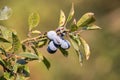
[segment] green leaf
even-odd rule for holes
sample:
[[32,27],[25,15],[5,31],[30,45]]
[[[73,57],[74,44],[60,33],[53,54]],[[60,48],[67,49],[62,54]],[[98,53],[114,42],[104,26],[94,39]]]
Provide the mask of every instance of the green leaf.
[[1,80],[14,80],[14,76],[10,73],[8,72],[4,72],[3,79],[0,79]]
[[88,60],[90,56],[90,50],[89,46],[85,40],[81,37],[80,36],[81,44],[82,45],[86,56],[86,60]]
[[28,80],[26,78],[21,75],[17,75],[17,76],[15,80]]
[[5,76],[0,76],[0,80],[7,80],[3,77]]
[[7,56],[7,54],[5,50],[1,48],[0,49],[0,53],[1,53],[6,56]]
[[65,24],[66,18],[66,17],[63,11],[61,9],[60,14],[60,18],[59,23],[59,27],[61,27]]
[[0,37],[0,42],[4,42],[9,43],[11,42],[6,39],[2,37]]
[[3,37],[4,38],[8,40],[12,38],[12,31],[9,29],[5,27],[1,26],[0,25],[0,30]]
[[30,75],[29,67],[26,66],[28,65],[21,65],[17,63],[16,63],[13,68],[14,72],[14,73],[18,74],[16,75],[16,79],[14,80],[18,79],[19,80],[24,79],[22,80],[27,80],[27,77],[31,76]]
[[0,20],[7,20],[12,14],[12,9],[6,6],[0,10]]
[[6,65],[2,58],[0,56],[0,65],[4,67],[6,66]]
[[17,35],[13,32],[12,35],[12,39],[13,43],[12,41],[12,47],[14,51],[15,52],[19,50],[20,46],[20,41]]
[[36,54],[28,52],[23,52],[19,54],[16,54],[21,57],[22,57],[34,60],[38,60],[39,58]]
[[10,80],[10,73],[6,72],[4,72],[4,78],[8,80]]
[[95,25],[89,25],[82,28],[84,30],[97,30],[101,29],[99,26]]
[[36,47],[35,46],[31,46],[31,47],[36,55],[38,56],[39,55]]
[[79,39],[79,36],[77,35],[69,34],[70,38],[70,42],[71,42],[73,46],[76,51],[79,51],[79,46],[80,48],[81,43]]
[[26,49],[26,47],[23,43],[22,45],[22,49],[25,53]]
[[69,15],[67,19],[67,22],[69,22],[72,18],[74,14],[74,4],[72,4],[72,7],[70,11]]
[[95,22],[95,20],[94,13],[90,12],[85,14],[79,19],[79,21],[77,23],[78,28],[79,27],[83,27],[88,25],[94,22]]
[[68,55],[68,51],[60,47],[59,48],[59,49],[64,56],[67,57]]
[[23,73],[24,77],[30,77],[30,71],[28,66],[24,66]]
[[15,63],[13,67],[14,73],[17,73],[19,67],[23,66],[22,65],[18,63]]
[[43,56],[43,62],[47,69],[49,69],[51,65],[49,61]]
[[30,31],[34,28],[39,24],[40,17],[38,12],[34,12],[30,14],[29,17],[28,21],[29,27],[29,31]]
[[76,24],[76,21],[75,18],[70,26],[70,31],[72,32],[77,31],[78,27]]
[[43,38],[39,40],[37,45],[39,48],[44,46],[47,42],[47,38]]
[[34,53],[39,57],[39,61],[40,63],[43,59],[43,56],[41,52],[40,51],[38,52],[37,48],[33,46],[31,46],[34,51]]

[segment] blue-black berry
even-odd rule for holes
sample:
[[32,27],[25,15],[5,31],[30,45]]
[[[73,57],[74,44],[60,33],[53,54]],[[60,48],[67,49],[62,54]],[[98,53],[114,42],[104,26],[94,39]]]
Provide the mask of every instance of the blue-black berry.
[[57,50],[57,48],[54,44],[52,40],[48,45],[47,51],[50,53],[55,53]]
[[53,40],[53,43],[57,46],[61,45],[62,41],[61,37],[59,36],[55,36]]
[[51,40],[53,40],[56,35],[57,37],[57,33],[54,31],[50,31],[48,32],[47,33],[47,37]]
[[61,48],[66,49],[70,48],[70,42],[67,40],[62,40]]
[[24,65],[25,64],[27,64],[26,60],[22,59],[18,59],[16,63]]

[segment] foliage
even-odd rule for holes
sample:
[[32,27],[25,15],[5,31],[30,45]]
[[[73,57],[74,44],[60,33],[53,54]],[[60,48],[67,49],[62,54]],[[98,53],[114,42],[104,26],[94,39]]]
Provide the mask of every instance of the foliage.
[[[20,41],[19,37],[16,32],[5,27],[1,26],[0,27],[0,43],[3,43],[1,44],[0,45],[0,54],[1,52],[0,60],[0,64],[3,68],[4,72],[3,76],[0,77],[1,80],[27,80],[30,76],[30,74],[29,67],[26,65],[30,62],[34,60],[38,60],[44,63],[47,69],[49,69],[51,65],[49,61],[45,56],[40,53],[39,48],[44,47],[42,46],[47,45],[48,40],[50,41],[47,36],[46,33],[42,34],[41,32],[37,30],[33,30],[37,25],[38,27],[40,17],[38,12],[34,12],[29,15],[28,22],[29,27],[28,38],[24,40]],[[65,14],[61,9],[60,14],[59,24],[56,30],[53,30],[58,34],[56,35],[64,34],[62,33],[66,34],[62,37],[66,36],[67,38],[71,43],[78,56],[80,64],[82,65],[84,57],[84,55],[85,55],[86,60],[88,60],[90,56],[90,48],[86,41],[81,37],[80,33],[87,30],[91,30],[102,29],[94,24],[95,20],[94,13],[90,12],[86,13],[77,21],[73,18],[74,14],[74,6],[72,3],[72,7],[69,14],[67,18],[66,18]],[[6,6],[1,10],[0,11],[0,20],[7,20],[10,16],[12,12],[11,8],[9,8]],[[69,54],[67,50],[63,49],[60,47],[57,47],[66,58]],[[85,54],[81,54],[81,48],[83,48]],[[32,38],[32,34],[36,34],[39,36],[33,36]],[[72,21],[72,23],[69,22]],[[67,24],[69,23],[70,25]]]

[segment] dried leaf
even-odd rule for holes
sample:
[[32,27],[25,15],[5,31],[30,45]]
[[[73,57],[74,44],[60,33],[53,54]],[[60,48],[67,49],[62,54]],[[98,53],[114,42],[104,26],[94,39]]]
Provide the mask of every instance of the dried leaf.
[[66,18],[66,17],[63,11],[61,9],[60,14],[60,18],[59,23],[59,27],[61,27],[65,24]]

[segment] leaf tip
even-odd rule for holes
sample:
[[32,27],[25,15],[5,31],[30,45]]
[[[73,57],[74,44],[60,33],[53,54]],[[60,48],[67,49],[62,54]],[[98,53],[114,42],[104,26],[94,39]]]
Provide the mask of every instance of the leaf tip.
[[87,54],[86,59],[87,60],[89,60],[90,55],[89,57]]
[[89,12],[88,15],[92,15],[93,17],[94,13],[93,12]]

